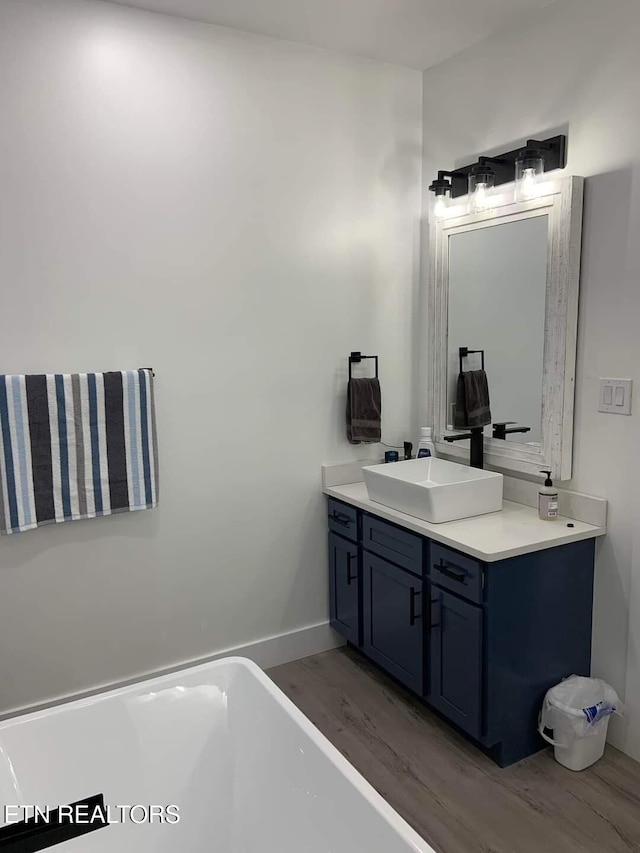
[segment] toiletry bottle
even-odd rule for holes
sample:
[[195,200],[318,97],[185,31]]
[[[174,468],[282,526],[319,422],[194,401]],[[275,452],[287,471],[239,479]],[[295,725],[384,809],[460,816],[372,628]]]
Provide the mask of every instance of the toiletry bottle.
[[539,518],[542,520],[556,520],[558,516],[558,491],[553,485],[551,477],[551,471],[544,471],[540,472],[547,475],[543,486],[539,488],[538,505]]
[[435,447],[432,438],[432,427],[421,427],[421,436],[417,450],[416,458],[436,457]]

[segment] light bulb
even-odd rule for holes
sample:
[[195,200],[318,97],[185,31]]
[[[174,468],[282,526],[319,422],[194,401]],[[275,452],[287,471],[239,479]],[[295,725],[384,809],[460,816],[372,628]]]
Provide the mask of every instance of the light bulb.
[[489,207],[488,188],[486,183],[477,183],[475,190],[475,206],[477,210],[484,210]]
[[446,196],[437,196],[435,202],[433,209],[433,215],[436,220],[440,220],[444,218],[446,213],[447,205]]
[[429,217],[430,221],[435,222],[441,221],[447,216],[449,199],[451,194],[452,188],[451,182],[445,179],[445,172],[439,171],[437,177],[429,187]]
[[492,208],[494,204],[493,189],[495,185],[495,173],[491,167],[481,162],[470,171],[468,178],[468,212],[473,213],[486,212]]
[[531,199],[536,197],[537,193],[537,189],[536,170],[533,168],[527,168],[523,170],[522,181],[522,195],[524,198]]
[[538,197],[540,193],[540,183],[544,170],[544,158],[541,151],[527,148],[520,152],[515,163],[515,201],[529,201]]

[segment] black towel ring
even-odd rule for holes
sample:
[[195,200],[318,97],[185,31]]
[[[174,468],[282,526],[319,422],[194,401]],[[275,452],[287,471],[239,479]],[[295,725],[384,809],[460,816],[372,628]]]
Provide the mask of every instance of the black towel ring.
[[463,359],[467,358],[471,354],[481,354],[481,367],[483,371],[485,368],[485,350],[472,350],[466,347],[459,347],[459,372],[462,373],[463,371]]
[[360,352],[352,351],[348,359],[349,367],[349,380],[353,379],[352,378],[352,365],[357,363],[361,363],[362,360],[369,359],[375,359],[375,378],[378,379],[378,355],[372,356],[364,355]]

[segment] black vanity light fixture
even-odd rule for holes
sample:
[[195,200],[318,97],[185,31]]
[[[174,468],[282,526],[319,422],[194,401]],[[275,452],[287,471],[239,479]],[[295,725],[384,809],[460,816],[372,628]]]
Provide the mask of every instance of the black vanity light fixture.
[[515,201],[526,201],[539,196],[543,173],[566,167],[567,137],[563,134],[543,140],[528,139],[524,146],[493,157],[482,156],[476,162],[452,171],[439,171],[437,177],[430,186],[430,219],[435,222],[446,217],[451,200],[468,194],[468,212],[481,212],[491,208],[495,201],[495,187],[511,182],[515,182]]
[[452,196],[453,180],[457,178],[467,180],[462,173],[445,171],[438,171],[437,177],[432,183],[429,188],[431,194],[429,198],[429,217],[431,221],[437,221],[445,218],[449,200]]

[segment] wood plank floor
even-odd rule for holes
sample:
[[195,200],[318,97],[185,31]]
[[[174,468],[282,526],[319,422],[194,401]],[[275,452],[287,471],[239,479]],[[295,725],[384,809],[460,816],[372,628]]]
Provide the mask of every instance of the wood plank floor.
[[556,763],[550,749],[502,770],[351,648],[346,647],[271,669],[268,674],[292,700],[425,840],[441,853],[596,853],[640,852],[640,765],[609,746],[603,760],[584,772],[574,773]]

